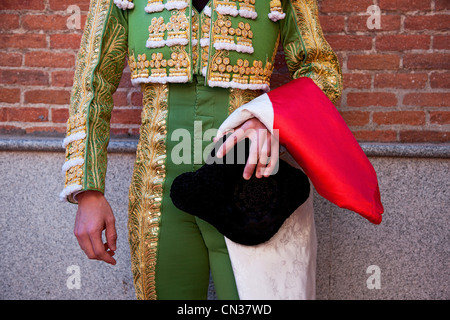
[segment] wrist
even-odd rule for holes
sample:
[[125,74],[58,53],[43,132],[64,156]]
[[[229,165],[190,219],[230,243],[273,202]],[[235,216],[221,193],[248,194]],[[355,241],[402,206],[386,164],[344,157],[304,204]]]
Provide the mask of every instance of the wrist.
[[102,198],[104,194],[99,191],[91,190],[86,190],[77,194],[76,198],[77,198],[78,203],[79,203],[85,200],[82,199],[95,199]]

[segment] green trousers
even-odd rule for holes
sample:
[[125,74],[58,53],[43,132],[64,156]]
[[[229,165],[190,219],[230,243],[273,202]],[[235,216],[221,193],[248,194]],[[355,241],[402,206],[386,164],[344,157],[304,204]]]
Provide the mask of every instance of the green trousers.
[[[147,229],[158,230],[157,239],[151,244],[152,248],[146,251],[145,230],[139,239],[131,234],[130,239],[131,250],[139,252],[134,254],[144,258],[134,261],[135,285],[138,292],[154,292],[154,297],[161,300],[168,299],[207,299],[210,273],[214,282],[216,292],[218,299],[239,299],[232,268],[224,237],[213,227],[201,219],[181,211],[174,206],[170,197],[170,188],[174,179],[184,172],[197,170],[204,162],[203,154],[212,146],[212,137],[228,114],[229,89],[204,87],[204,77],[194,77],[194,82],[186,84],[171,84],[166,86],[165,143],[165,173],[162,185],[162,197],[159,213],[157,217],[158,225]],[[141,137],[131,189],[144,188],[147,183],[141,167],[149,167],[151,163],[146,164],[148,155],[153,151],[143,152],[145,141],[156,137],[150,138],[144,134],[145,130],[141,129]],[[152,197],[151,192],[135,192],[141,196],[130,199],[130,210],[136,210],[139,201],[145,202],[147,197]],[[157,104],[154,99],[147,103],[144,91],[144,109],[153,107]],[[146,217],[145,206],[141,206],[140,218],[153,220],[152,216]],[[135,213],[134,212],[129,222],[132,230],[140,229],[133,224]],[[148,254],[153,254],[156,258],[146,259]],[[150,125],[148,121],[144,119],[142,126]],[[145,293],[137,296],[149,298]],[[152,113],[153,119],[159,114]],[[145,286],[155,286],[151,290]]]

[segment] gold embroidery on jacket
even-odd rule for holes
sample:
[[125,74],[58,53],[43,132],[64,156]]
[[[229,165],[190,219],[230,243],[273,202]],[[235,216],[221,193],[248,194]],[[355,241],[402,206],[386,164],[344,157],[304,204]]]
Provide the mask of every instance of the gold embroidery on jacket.
[[341,71],[338,60],[334,52],[324,37],[318,18],[318,9],[316,0],[304,0],[300,1],[292,1],[292,9],[297,23],[301,38],[297,41],[286,44],[284,50],[288,67],[292,74],[293,78],[297,78],[301,76],[306,76],[311,78],[324,92],[329,97],[331,101],[335,102],[340,96],[342,89]]
[[144,300],[157,300],[157,294],[155,286],[155,273],[159,234],[159,228],[163,190],[163,184],[165,177],[165,167],[166,155],[165,142],[167,133],[166,128],[166,121],[168,110],[168,86],[164,84],[142,84],[143,98],[142,124],[140,130],[140,138],[137,149],[136,160],[129,192],[129,215],[128,226],[133,276],[137,299]]

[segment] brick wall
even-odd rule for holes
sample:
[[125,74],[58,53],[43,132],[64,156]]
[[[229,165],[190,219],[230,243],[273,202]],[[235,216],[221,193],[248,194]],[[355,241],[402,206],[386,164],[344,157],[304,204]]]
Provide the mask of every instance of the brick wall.
[[[450,21],[450,0],[319,0],[322,24],[326,37],[339,56],[343,69],[345,91],[336,105],[359,141],[395,142],[448,142],[450,138],[450,43],[449,35]],[[75,60],[89,3],[89,0],[1,0],[0,8],[0,133],[63,136],[64,132]],[[142,96],[137,88],[131,86],[129,73],[126,69],[119,89],[114,96],[115,106],[112,118],[112,135],[137,135],[139,126]],[[279,86],[289,80],[281,49],[277,59],[277,69],[273,77],[273,87]],[[375,4],[381,9],[380,28],[370,29],[366,23],[370,16],[367,12],[368,7]],[[73,11],[66,11],[74,3],[81,9],[81,27],[73,29]]]

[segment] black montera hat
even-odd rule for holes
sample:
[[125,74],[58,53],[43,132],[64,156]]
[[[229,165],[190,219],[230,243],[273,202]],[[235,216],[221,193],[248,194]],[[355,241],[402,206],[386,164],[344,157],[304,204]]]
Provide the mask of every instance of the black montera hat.
[[246,139],[240,142],[222,158],[215,157],[215,152],[225,139],[225,137],[216,144],[205,164],[195,172],[187,172],[176,177],[172,184],[170,194],[174,205],[181,210],[205,220],[231,241],[245,245],[257,245],[265,242],[275,235],[286,219],[301,205],[306,201],[310,193],[310,183],[304,172],[279,159],[276,172],[268,177],[257,178],[254,174],[249,180],[243,179],[243,172],[249,153],[250,140]]

